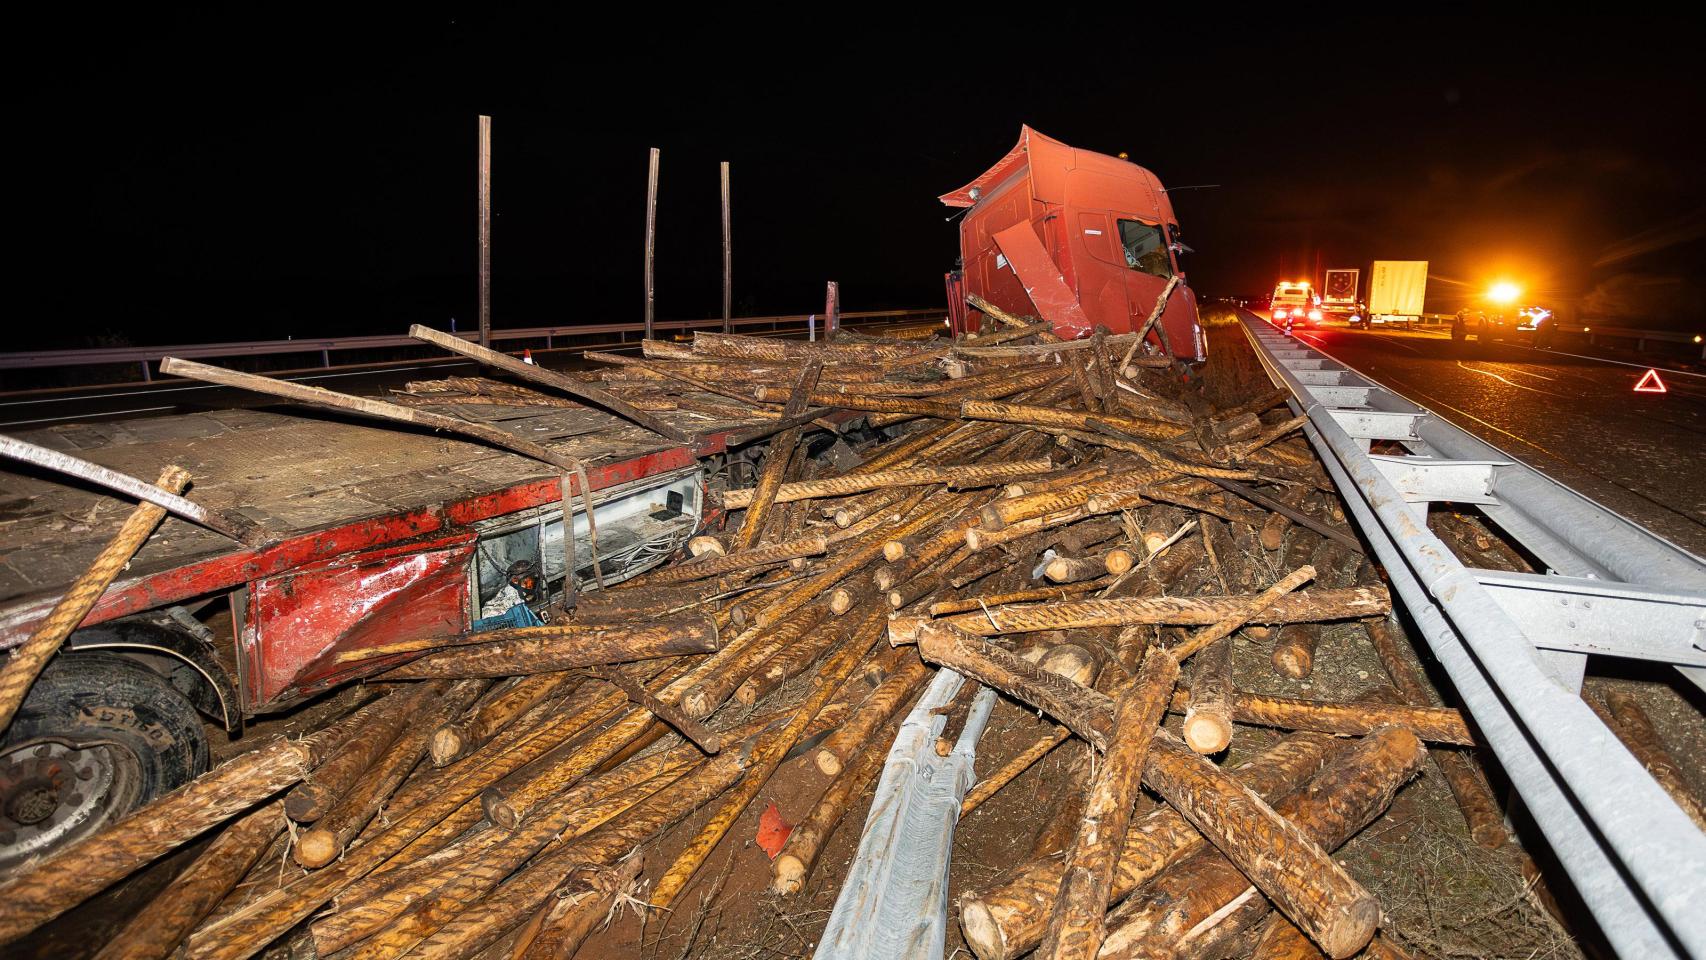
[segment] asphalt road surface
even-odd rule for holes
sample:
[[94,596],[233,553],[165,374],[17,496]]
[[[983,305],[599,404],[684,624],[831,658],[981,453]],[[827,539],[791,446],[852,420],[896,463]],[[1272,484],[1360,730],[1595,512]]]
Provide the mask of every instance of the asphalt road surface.
[[1667,394],[1633,392],[1646,369],[1601,359],[1537,350],[1514,343],[1453,342],[1446,333],[1355,329],[1335,325],[1299,332],[1299,337],[1351,367],[1693,553],[1706,557],[1706,374],[1660,368]]

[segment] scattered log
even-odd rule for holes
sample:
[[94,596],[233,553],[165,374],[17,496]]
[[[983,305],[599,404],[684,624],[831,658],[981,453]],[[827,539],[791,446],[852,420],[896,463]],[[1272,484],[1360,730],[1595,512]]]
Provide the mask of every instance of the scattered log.
[[[421,690],[417,686],[395,691],[361,708],[359,729],[301,782],[291,789],[285,798],[284,810],[297,823],[312,823],[334,806],[372,766],[411,721],[418,721],[414,714],[422,704]],[[448,687],[447,683],[440,682],[435,685],[434,695],[442,694]]]
[[551,672],[580,667],[599,666],[680,655],[713,652],[718,649],[718,630],[710,618],[696,617],[613,630],[607,627],[543,626],[493,632],[510,638],[470,644],[426,655],[380,675],[385,680],[479,677],[497,677]]
[[1234,691],[1232,672],[1232,638],[1226,637],[1208,646],[1194,660],[1192,678],[1182,730],[1183,739],[1193,751],[1206,756],[1219,753],[1229,747],[1233,734],[1231,699]]
[[850,766],[840,769],[805,819],[795,825],[772,865],[773,879],[771,887],[776,894],[789,895],[800,891],[810,876],[826,842],[857,799],[882,771],[888,751],[869,746],[858,752]]
[[1604,706],[1600,705],[1592,695],[1584,693],[1584,698],[1600,715],[1607,725],[1641,763],[1646,770],[1697,826],[1706,832],[1706,808],[1692,791],[1682,770],[1664,744],[1651,720],[1635,698],[1617,688],[1607,688],[1604,693]]
[[1115,863],[1123,847],[1129,819],[1153,735],[1178,674],[1178,663],[1167,651],[1153,651],[1145,659],[1137,677],[1117,701],[1114,724],[1114,738],[1096,775],[1076,839],[1068,854],[1064,877],[1038,952],[1038,958],[1094,960],[1104,937],[1103,920],[1109,904]]
[[[1475,843],[1487,849],[1499,849],[1507,843],[1510,837],[1501,808],[1470,755],[1456,750],[1430,749],[1430,755],[1447,783]],[[1398,632],[1389,618],[1378,618],[1364,621],[1364,630],[1402,701],[1410,705],[1425,706],[1429,702],[1426,685],[1419,671],[1410,665],[1399,648]]]
[[[79,576],[23,643],[14,649],[0,669],[0,733],[5,731],[40,673],[68,636],[84,619],[117,575],[123,570],[167,514],[165,508],[150,502],[145,502],[137,506],[87,570]],[[179,466],[168,466],[160,474],[155,486],[169,494],[180,494],[190,483],[190,473]]]
[[555,900],[540,910],[540,924],[529,942],[523,944],[517,960],[568,960],[592,932],[610,916],[614,900],[619,893],[635,884],[644,863],[643,855],[637,851],[614,868],[577,871],[555,894]]
[[278,800],[256,809],[222,830],[194,862],[131,918],[97,955],[97,960],[160,960],[170,956],[195,926],[208,916],[287,828],[283,800]]
[[802,538],[724,554],[720,553],[652,572],[646,578],[647,585],[662,585],[702,579],[765,566],[793,559],[821,555],[828,550],[828,540],[821,536],[810,536]]
[[[957,466],[924,466],[782,484],[776,495],[776,503],[841,496],[889,487],[946,484],[961,488],[993,485],[1015,478],[1045,473],[1054,467],[1047,457],[1008,463],[997,463]],[[751,503],[753,492],[749,490],[730,490],[723,494],[723,505],[730,509],[745,508]]]
[[[666,621],[635,624],[552,624],[536,627],[519,627],[398,641],[340,653],[332,663],[352,663],[388,656],[435,651],[435,656],[474,650],[483,656],[549,651],[569,661],[557,670],[628,662],[681,653],[705,653],[716,646],[698,646],[717,640],[717,624],[708,617],[675,617]],[[386,680],[439,679],[435,674],[407,677],[402,673],[427,661],[428,657],[398,668]],[[505,677],[522,674],[543,674],[544,670],[516,670],[507,674],[468,674],[483,677]],[[626,656],[629,650],[640,651],[641,656]],[[670,643],[687,643],[677,650]]]
[[274,738],[125,816],[106,829],[52,851],[0,881],[0,943],[9,943],[87,899],[135,870],[298,781],[357,729],[346,721],[299,740]]
[[1280,599],[1314,577],[1316,570],[1306,565],[1292,571],[1260,594],[1240,605],[1205,629],[1198,631],[1173,650],[1175,657],[1182,661],[1200,650],[1229,636],[1246,623],[1257,619],[1266,611],[1271,610]]
[[508,724],[526,713],[539,703],[571,690],[578,676],[573,670],[519,677],[513,684],[493,692],[463,719],[441,726],[434,732],[429,748],[434,767],[442,767],[460,758],[488,741]]
[[885,750],[878,745],[878,733],[911,698],[932,672],[915,654],[904,658],[898,668],[887,676],[846,721],[826,738],[815,755],[814,762],[821,772],[832,777],[836,776],[860,753],[885,754]]
[[[1203,850],[1167,870],[1108,916],[1110,930],[1101,955],[1112,959],[1153,955],[1191,955],[1202,942],[1224,938],[1232,925],[1250,926],[1265,917],[1270,907],[1238,865],[1221,850]],[[1389,728],[1349,746],[1307,786],[1276,805],[1291,838],[1315,850],[1337,847],[1385,810],[1397,790],[1416,772],[1425,755],[1419,741],[1406,731]],[[1298,898],[1284,895],[1274,903],[1333,959],[1351,956],[1370,942],[1379,909],[1331,859],[1322,855],[1335,878],[1321,874],[1287,881]],[[1247,867],[1264,880],[1263,893],[1274,883],[1271,871],[1296,867],[1269,851],[1266,864]],[[1352,886],[1331,899],[1323,886],[1339,885],[1340,876]],[[1351,898],[1339,911],[1330,906],[1334,899]]]
[[[1055,892],[1064,878],[1065,862],[1056,856],[1031,860],[1019,866],[1004,882],[988,890],[966,895],[960,903],[961,924],[967,942],[981,960],[1011,960],[1039,944]],[[1171,864],[1207,847],[1207,841],[1184,817],[1171,807],[1161,807],[1139,819],[1128,829],[1112,878],[1111,899],[1122,899]],[[1276,798],[1299,787],[1320,768],[1338,743],[1329,737],[1315,734],[1297,734],[1285,739],[1232,771],[1239,781],[1262,797]]]
[[[1249,608],[1252,597],[1205,596],[1072,600],[1049,603],[991,606],[987,610],[947,617],[938,621],[980,636],[1138,624],[1185,625],[1213,625],[1237,617]],[[1247,620],[1260,623],[1321,622],[1381,615],[1390,611],[1390,599],[1384,587],[1364,586],[1334,590],[1312,590],[1280,597]],[[925,618],[899,616],[891,624],[891,642],[912,643]]]

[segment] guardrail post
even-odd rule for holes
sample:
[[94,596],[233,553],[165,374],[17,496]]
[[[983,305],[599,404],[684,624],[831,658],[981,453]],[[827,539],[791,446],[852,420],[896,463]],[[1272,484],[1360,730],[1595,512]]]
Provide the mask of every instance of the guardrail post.
[[478,174],[478,214],[479,330],[481,347],[490,348],[490,280],[491,212],[490,177],[491,167],[491,116],[481,115],[479,119]]
[[140,363],[142,371],[142,376],[143,382],[151,382],[151,374],[148,360],[144,359]]
[[659,148],[651,148],[649,162],[647,204],[645,224],[645,267],[644,271],[645,301],[644,321],[646,339],[653,339],[654,307],[654,268],[656,213],[660,152]]
[[328,368],[331,366],[329,360],[329,348],[322,348],[321,352],[323,368]]

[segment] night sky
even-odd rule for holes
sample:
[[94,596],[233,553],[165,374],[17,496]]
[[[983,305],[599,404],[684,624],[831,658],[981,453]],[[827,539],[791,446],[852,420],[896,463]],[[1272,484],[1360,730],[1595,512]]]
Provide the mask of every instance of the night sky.
[[10,90],[12,227],[7,236],[13,348],[402,332],[409,323],[474,325],[476,114],[494,115],[494,325],[640,321],[646,148],[662,147],[658,316],[704,318],[720,310],[717,161],[733,162],[736,315],[819,310],[824,280],[841,281],[845,309],[939,305],[956,229],[935,197],[972,179],[1014,145],[1022,122],[1076,146],[1129,156],[1154,171],[1175,193],[1192,285],[1205,297],[1265,293],[1278,280],[1385,258],[1431,260],[1430,309],[1450,310],[1495,279],[1516,279],[1538,302],[1691,325],[1706,324],[1706,190],[1700,132],[1706,89],[1693,23],[1616,19],[1490,20],[1475,9],[1426,5],[1427,19],[1373,21],[1300,12],[1285,21],[1258,22],[1224,7],[1202,17],[1155,7],[1155,18],[1059,14],[1043,4],[1020,16],[967,6],[940,20],[886,19],[874,8],[851,20],[806,5],[764,21],[720,24],[663,12],[629,24],[430,12],[370,20],[293,6],[271,18],[242,11],[13,24],[13,43],[47,55]]

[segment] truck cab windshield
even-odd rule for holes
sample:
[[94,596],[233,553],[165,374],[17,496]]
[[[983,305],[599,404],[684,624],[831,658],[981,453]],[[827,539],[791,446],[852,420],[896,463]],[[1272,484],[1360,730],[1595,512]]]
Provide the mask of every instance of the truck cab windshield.
[[1137,221],[1123,219],[1118,221],[1120,236],[1128,266],[1154,276],[1166,278],[1173,275],[1162,227]]

